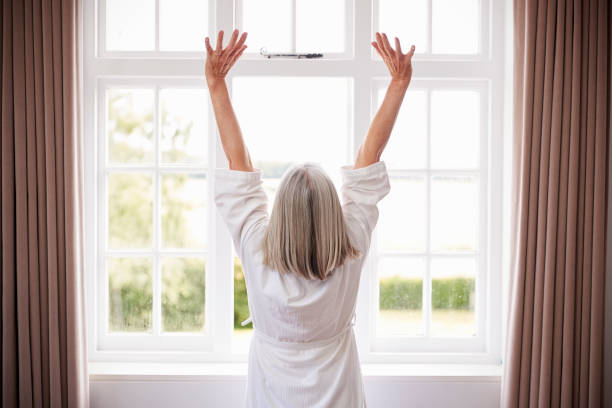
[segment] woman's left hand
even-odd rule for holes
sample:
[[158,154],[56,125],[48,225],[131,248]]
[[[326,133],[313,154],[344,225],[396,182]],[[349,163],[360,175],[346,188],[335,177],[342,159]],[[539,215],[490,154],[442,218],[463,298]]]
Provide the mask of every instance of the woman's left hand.
[[247,47],[244,43],[247,36],[246,32],[243,33],[238,41],[238,29],[235,29],[229,42],[226,48],[222,49],[223,39],[223,30],[219,31],[217,39],[216,49],[211,48],[209,37],[205,38],[207,54],[205,69],[205,74],[207,83],[210,89],[218,83],[224,81],[227,73]]
[[376,41],[371,43],[383,60],[390,72],[392,80],[405,84],[407,87],[410,82],[413,70],[411,61],[415,51],[415,47],[413,44],[409,50],[405,55],[402,51],[399,39],[395,36],[395,49],[392,48],[385,33],[379,34],[381,33],[376,32]]

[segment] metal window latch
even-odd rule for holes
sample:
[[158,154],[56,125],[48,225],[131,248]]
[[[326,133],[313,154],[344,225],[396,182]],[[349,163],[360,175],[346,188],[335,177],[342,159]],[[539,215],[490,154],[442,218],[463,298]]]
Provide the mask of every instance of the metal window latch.
[[269,58],[276,57],[284,57],[301,59],[304,58],[310,59],[315,58],[320,58],[324,55],[320,53],[305,53],[301,54],[291,53],[267,53],[266,47],[262,47],[260,50],[260,54],[265,57]]

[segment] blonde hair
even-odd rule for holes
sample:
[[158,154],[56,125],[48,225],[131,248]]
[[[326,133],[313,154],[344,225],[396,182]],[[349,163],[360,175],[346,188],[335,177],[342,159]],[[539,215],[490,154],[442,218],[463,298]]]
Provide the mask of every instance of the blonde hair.
[[284,175],[278,188],[272,211],[263,242],[263,264],[281,273],[294,272],[308,279],[315,279],[325,280],[332,271],[343,264],[347,258],[359,257],[359,251],[350,243],[340,202],[334,185],[323,169],[317,165],[310,163],[304,163],[290,168]]

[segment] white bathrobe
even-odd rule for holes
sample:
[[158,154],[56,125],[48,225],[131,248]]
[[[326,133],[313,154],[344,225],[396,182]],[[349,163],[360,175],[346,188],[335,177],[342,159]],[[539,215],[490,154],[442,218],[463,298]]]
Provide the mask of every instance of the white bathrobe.
[[282,274],[263,266],[261,246],[268,219],[266,195],[262,186],[261,171],[247,172],[225,169],[216,169],[215,198],[217,208],[228,227],[238,255],[242,262],[254,332],[249,351],[246,407],[277,408],[361,408],[366,406],[360,364],[353,329],[356,300],[363,262],[369,248],[371,235],[378,218],[377,203],[391,190],[385,163],[380,161],[369,166],[354,170],[351,166],[341,166],[342,182],[342,206],[351,242],[363,254],[333,271],[326,281],[308,280],[295,274]]

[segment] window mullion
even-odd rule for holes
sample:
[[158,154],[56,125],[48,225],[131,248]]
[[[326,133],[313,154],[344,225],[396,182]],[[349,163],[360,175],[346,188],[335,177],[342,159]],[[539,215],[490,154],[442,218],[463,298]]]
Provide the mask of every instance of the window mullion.
[[[231,240],[229,234],[219,213],[215,211],[214,194],[214,177],[210,177],[208,201],[210,210],[209,214],[212,218],[210,225],[214,225],[214,242],[210,242],[210,250],[209,262],[211,267],[206,270],[212,275],[207,278],[206,302],[209,333],[212,335],[213,351],[222,355],[228,356],[231,351],[231,346],[233,323],[233,285]],[[233,2],[218,0],[216,4],[216,31],[222,30],[227,34],[232,32],[234,15]],[[214,149],[210,149],[209,157],[212,169],[209,174],[214,175],[214,167],[227,167],[227,160],[221,145],[215,120],[209,120],[210,136],[213,140]],[[227,77],[228,93],[232,94],[232,72]],[[230,37],[226,34],[225,39]]]
[[[349,39],[353,34],[354,36],[352,40],[354,44],[355,62],[359,66],[363,68],[371,65],[362,63],[371,61],[371,46],[370,44],[372,36],[373,18],[371,10],[373,0],[360,1],[354,1],[354,26],[353,33],[347,32],[346,34]],[[346,27],[350,26],[348,23]]]
[[291,0],[291,18],[292,20],[290,34],[291,32],[291,40],[290,42],[292,47],[290,52],[295,53],[296,53],[297,45],[296,46],[297,27],[296,22],[297,24],[297,3],[296,5],[297,0]]
[[[368,69],[370,65],[362,63],[369,59],[368,47],[371,28],[371,1],[354,1],[354,26],[353,33],[347,32],[347,39],[354,33],[353,43],[355,58],[355,65],[359,67],[346,75],[353,77],[352,104],[353,108],[352,117],[352,136],[349,148],[350,150],[349,160],[355,160],[358,148],[366,134],[371,114],[373,83],[371,73]],[[375,254],[372,248],[364,264],[357,299],[355,328],[356,340],[360,355],[366,359],[371,349],[371,342],[373,338],[375,317],[373,303],[376,298],[375,288],[376,290],[375,279],[371,277],[375,272]]]
[[161,0],[155,0],[155,50],[158,51],[160,50],[159,43],[159,32],[160,27],[159,20],[160,22],[159,7],[159,1]]
[[[99,119],[100,127],[98,128],[97,137],[93,138],[98,141],[98,155],[97,159],[101,170],[97,169],[96,174],[97,182],[101,187],[97,198],[100,212],[98,215],[99,221],[98,242],[97,253],[95,259],[99,262],[95,265],[100,268],[97,271],[96,293],[98,301],[97,306],[98,309],[96,315],[98,316],[95,341],[96,347],[99,347],[101,337],[107,333],[110,312],[107,262],[108,240],[108,177],[104,170],[107,163],[106,158],[107,154],[106,119],[107,115],[106,92],[103,87],[98,87],[97,92],[97,115]],[[91,103],[92,109],[94,109],[95,103]],[[87,138],[84,140],[91,140],[91,138]],[[95,87],[99,86],[96,82]]]
[[159,143],[160,116],[159,111],[159,89],[156,85],[154,89],[153,133],[154,141],[155,171],[153,172],[154,184],[154,208],[153,217],[154,226],[153,230],[154,240],[153,273],[153,333],[158,336],[161,332],[161,261],[159,257],[159,251],[161,247],[161,187],[160,189],[161,178],[159,170],[159,164],[160,160]]
[[426,338],[430,336],[431,328],[432,304],[432,285],[430,263],[431,265],[431,246],[430,242],[431,230],[431,123],[431,91],[429,88],[426,92],[425,104],[426,103],[426,158],[426,178],[425,182],[426,190],[426,204],[425,208],[426,214],[426,224],[425,251],[426,255],[425,264],[425,275],[423,278],[423,311],[424,333]]
[[433,18],[432,14],[433,12],[433,8],[432,4],[433,0],[428,0],[427,9],[427,15],[428,23],[427,33],[426,48],[425,52],[430,55],[433,53],[433,47],[432,40],[433,24],[432,26]]
[[[94,32],[93,39],[94,37],[94,42],[97,42],[97,46],[93,54],[98,57],[105,52],[106,48],[107,18],[107,10],[106,1],[102,2],[97,4],[98,11],[98,19],[97,24],[98,30],[97,37]],[[88,47],[83,47],[86,49]],[[93,13],[94,15],[97,13]],[[89,30],[85,30],[86,32]]]

